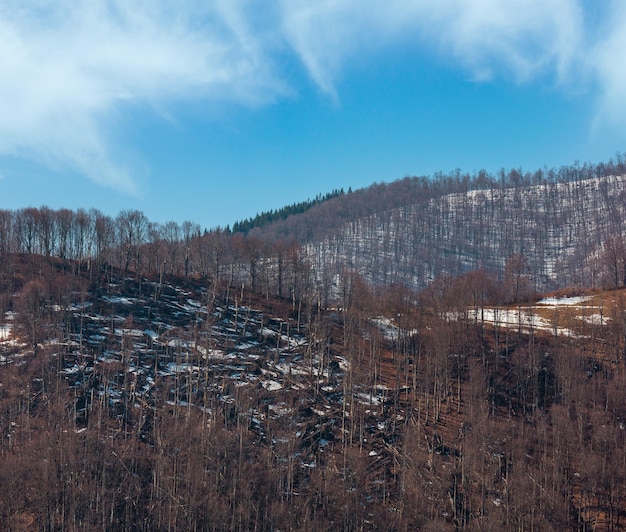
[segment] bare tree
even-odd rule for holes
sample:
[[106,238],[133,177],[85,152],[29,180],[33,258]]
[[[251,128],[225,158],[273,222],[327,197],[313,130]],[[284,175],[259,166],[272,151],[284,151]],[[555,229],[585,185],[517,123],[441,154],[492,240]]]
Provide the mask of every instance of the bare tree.
[[95,237],[95,254],[101,264],[110,261],[109,255],[116,242],[115,227],[115,223],[113,219],[99,211],[95,209],[91,211],[91,216],[93,220]]
[[125,272],[127,272],[132,262],[134,264],[135,273],[139,274],[141,253],[141,248],[145,241],[148,227],[148,221],[144,214],[136,210],[126,210],[119,213],[116,221],[119,235],[119,243],[123,256],[123,267]]
[[192,240],[199,237],[200,233],[200,226],[190,221],[184,221],[181,228],[183,240],[184,268],[185,279],[189,278],[190,269],[192,262],[192,255],[193,249],[192,244]]
[[181,235],[181,231],[179,225],[173,221],[167,221],[162,228],[162,233],[166,248],[167,257],[167,261],[169,265],[170,273],[178,272],[180,265],[178,261]]
[[626,268],[623,266],[626,261],[626,248],[623,239],[621,235],[611,236],[605,240],[602,252],[602,262],[606,270],[609,282],[614,287],[620,286],[620,282],[626,286]]
[[44,339],[44,320],[46,308],[46,302],[48,298],[48,289],[41,280],[32,280],[27,283],[22,290],[19,297],[19,313],[20,323],[35,354],[39,344]]

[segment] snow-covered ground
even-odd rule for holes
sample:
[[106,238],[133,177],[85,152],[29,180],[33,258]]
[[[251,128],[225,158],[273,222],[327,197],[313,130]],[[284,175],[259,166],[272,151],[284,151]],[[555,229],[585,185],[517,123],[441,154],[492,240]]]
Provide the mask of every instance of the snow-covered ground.
[[[607,325],[612,319],[603,312],[603,308],[593,303],[594,296],[588,296],[564,297],[551,297],[541,299],[535,303],[522,305],[516,308],[497,308],[469,309],[465,313],[451,312],[446,314],[447,319],[467,319],[499,327],[519,329],[526,331],[545,331],[557,335],[576,337],[585,335],[570,320],[568,328],[559,323],[559,319],[565,312],[578,323],[595,326]],[[559,312],[560,308],[564,312]]]
[[[114,373],[106,379],[108,386],[100,385],[98,395],[106,397],[112,407],[123,404],[125,381],[131,380],[134,395],[150,402],[159,387],[167,391],[169,401],[173,404],[184,402],[206,410],[210,407],[204,400],[223,402],[228,387],[260,389],[272,394],[286,390],[328,386],[334,390],[342,374],[349,367],[345,359],[310,347],[308,338],[293,321],[265,315],[261,310],[230,301],[223,301],[209,310],[205,291],[201,287],[184,289],[171,285],[159,286],[159,295],[155,298],[156,284],[144,280],[142,288],[131,278],[109,286],[107,295],[63,309],[50,305],[49,312],[73,312],[76,325],[69,330],[80,332],[48,338],[42,345],[63,352],[64,367],[59,370],[71,386],[79,389],[92,380],[90,375]],[[17,344],[12,334],[13,315],[8,313],[0,326],[1,362],[8,363],[29,350],[28,346]],[[193,398],[190,394],[192,383],[195,390]]]
[[[567,328],[556,326],[544,318],[534,313],[530,310],[500,309],[491,309],[487,308],[478,310],[468,310],[468,318],[496,326],[506,328],[521,329],[525,331],[546,331],[557,335],[572,336],[576,336],[575,332]],[[451,314],[449,316],[458,320],[459,314]]]
[[[374,318],[370,321],[379,328],[383,334],[385,339],[391,341],[398,341],[402,332],[402,330],[396,325],[395,325],[391,319],[381,316]],[[404,334],[409,335],[415,334],[418,330],[413,329],[405,331],[404,330]]]
[[[77,433],[91,430],[89,412],[96,402],[108,408],[110,416],[122,420],[130,404],[135,412],[158,407],[194,409],[210,420],[219,415],[245,423],[271,446],[279,447],[295,440],[297,446],[281,451],[303,467],[315,467],[319,454],[330,450],[351,416],[364,412],[367,432],[363,445],[374,462],[389,453],[386,437],[395,429],[385,423],[385,403],[391,394],[382,386],[360,384],[344,378],[351,368],[348,358],[341,356],[338,344],[317,341],[290,314],[289,309],[274,313],[230,300],[210,301],[201,286],[183,288],[167,284],[159,286],[144,279],[141,284],[126,278],[106,287],[104,297],[92,295],[80,303],[46,309],[49,313],[63,312],[63,320],[50,320],[65,325],[50,327],[40,352],[53,358],[52,366],[74,391]],[[32,347],[17,343],[19,336],[11,326],[12,316],[7,316],[0,327],[0,364],[22,364],[32,353]],[[393,321],[381,318],[377,323],[389,339],[397,337]],[[267,431],[267,422],[271,419],[274,428],[280,425],[289,438]]]
[[12,324],[3,324],[5,325],[0,325],[0,341],[6,341],[9,339],[11,332],[12,328]]
[[[598,249],[609,233],[623,231],[621,222],[626,216],[626,202],[622,201],[626,190],[626,176],[608,176],[600,178],[563,182],[544,182],[533,186],[486,189],[455,193],[429,199],[415,198],[414,204],[378,213],[346,223],[338,233],[307,245],[306,251],[320,284],[347,268],[357,272],[366,280],[375,284],[401,283],[419,289],[425,287],[433,280],[444,275],[458,276],[473,270],[503,271],[508,258],[522,250],[534,289],[549,290],[599,281]],[[341,295],[341,290],[335,281],[330,288],[331,296]]]
[[18,347],[23,345],[13,334],[14,321],[15,317],[13,312],[7,312],[4,316],[4,322],[0,326],[0,342],[6,346],[11,347]]
[[573,297],[549,298],[540,299],[536,304],[538,305],[552,307],[567,306],[581,306],[593,299],[593,296],[577,296]]
[[606,325],[612,320],[609,317],[596,313],[584,316],[579,316],[576,318],[590,325]]

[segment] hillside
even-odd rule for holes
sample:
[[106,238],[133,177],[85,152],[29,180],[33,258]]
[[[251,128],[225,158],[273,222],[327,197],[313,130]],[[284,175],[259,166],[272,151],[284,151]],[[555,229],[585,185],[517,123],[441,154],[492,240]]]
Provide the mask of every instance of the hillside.
[[[243,530],[620,530],[626,528],[626,288],[626,247],[623,229],[626,177],[577,172],[571,179],[508,178],[498,183],[484,175],[472,179],[408,179],[330,198],[299,214],[239,235],[219,230],[202,232],[193,222],[153,224],[140,211],[123,211],[114,219],[98,211],[37,208],[0,212],[0,509],[0,529]],[[300,241],[294,237],[317,216]]]
[[396,283],[422,289],[438,277],[445,275],[457,276],[481,268],[502,277],[514,258],[522,259],[524,273],[531,277],[534,290],[552,290],[573,285],[590,286],[601,282],[604,272],[601,258],[604,243],[612,237],[623,238],[626,212],[626,176],[608,176],[568,182],[546,182],[539,185],[484,189],[450,194],[359,218],[343,225],[337,233],[306,245],[307,254],[320,278],[339,272],[344,268],[354,269],[369,282],[385,285]]
[[[561,294],[537,302],[504,306],[486,296],[498,289],[488,277],[464,276],[418,295],[398,288],[378,292],[355,277],[342,309],[323,309],[314,297],[281,299],[228,283],[212,284],[177,276],[143,277],[106,267],[94,272],[88,265],[33,256],[2,256],[4,314],[0,332],[1,377],[0,524],[3,529],[101,528],[159,530],[175,528],[217,530],[266,529],[346,530],[483,529],[622,529],[626,521],[625,404],[623,400],[626,296],[623,291],[593,292],[566,298]],[[470,303],[472,290],[479,294],[480,305]]]
[[325,304],[340,297],[342,279],[354,272],[377,287],[399,284],[418,290],[445,276],[454,277],[480,269],[500,280],[525,277],[529,293],[575,286],[623,285],[626,259],[624,211],[626,169],[623,163],[563,168],[556,172],[502,172],[498,179],[481,171],[473,176],[463,174],[405,179],[343,194],[339,191],[302,204],[305,212],[295,214],[288,208],[240,223],[243,233],[218,229],[207,231],[192,221],[153,223],[137,210],[122,211],[114,218],[94,209],[89,211],[30,207],[13,212],[0,210],[0,252],[32,254],[106,264],[145,275],[175,274],[249,285],[279,296],[312,289]]

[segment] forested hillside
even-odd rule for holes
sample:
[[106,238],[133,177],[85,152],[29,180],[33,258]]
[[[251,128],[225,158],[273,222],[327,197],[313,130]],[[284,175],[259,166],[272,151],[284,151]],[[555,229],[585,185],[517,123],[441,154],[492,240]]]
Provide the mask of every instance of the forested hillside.
[[419,290],[443,275],[457,276],[481,268],[500,279],[515,274],[529,277],[533,290],[550,290],[575,285],[592,287],[623,284],[626,255],[624,227],[626,167],[620,157],[617,162],[522,174],[515,170],[492,177],[486,173],[439,175],[428,178],[409,178],[344,194],[337,191],[304,203],[235,224],[240,232],[218,229],[204,230],[194,222],[151,223],[141,211],[129,210],[112,217],[96,210],[54,210],[44,207],[0,212],[0,251],[101,262],[141,273],[155,272],[243,282],[283,297],[296,283],[317,291],[324,302],[337,296],[338,276],[354,271],[369,282],[381,286],[399,283]]
[[500,297],[509,287],[480,272],[436,284],[420,295],[401,288],[373,289],[353,275],[343,279],[341,309],[325,309],[311,289],[289,299],[270,296],[250,286],[157,274],[145,277],[107,265],[29,255],[1,255],[0,282],[4,308],[0,325],[0,527],[5,530],[71,529],[166,530],[338,530],[527,530],[619,530],[626,525],[625,336],[626,293],[616,291],[503,306]]
[[514,171],[498,180],[486,175],[404,180],[334,197],[278,223],[252,229],[246,235],[223,230],[204,231],[194,222],[156,224],[134,209],[112,217],[98,211],[33,208],[0,212],[0,530],[621,530],[626,528],[626,334],[626,247],[624,243],[625,169],[613,164],[526,175]]
[[551,290],[573,285],[590,286],[622,283],[624,244],[625,177],[626,169],[622,157],[604,164],[563,167],[557,170],[541,170],[523,173],[518,170],[502,171],[496,176],[481,171],[473,175],[458,173],[447,175],[440,174],[429,178],[408,178],[388,184],[379,184],[330,200],[303,213],[263,228],[254,229],[249,234],[267,242],[296,241],[304,245],[305,254],[315,273],[316,281],[329,290],[336,276],[346,269],[356,271],[368,281],[380,285],[398,283],[421,289],[442,275],[458,276],[476,269],[484,269],[501,278],[515,270],[529,276],[535,290]]
[[328,200],[345,195],[343,189],[339,189],[323,195],[319,194],[313,199],[295,203],[279,209],[263,212],[251,218],[234,224],[232,230],[233,233],[242,233],[246,234],[253,229],[262,228],[280,221],[285,220],[291,216],[302,214],[314,207]]
[[483,170],[471,173],[459,171],[448,173],[437,173],[433,175],[408,177],[388,183],[376,183],[367,188],[357,190],[314,206],[298,216],[292,216],[262,228],[253,229],[252,234],[265,240],[295,240],[302,245],[338,233],[344,225],[362,218],[398,208],[425,203],[443,196],[471,191],[516,188],[520,189],[534,185],[564,183],[626,174],[626,154],[617,154],[616,158],[605,163],[593,164],[576,164],[553,169],[538,169],[526,172],[521,169],[501,170],[494,175]]
[[478,269],[485,269],[501,276],[509,269],[518,269],[532,279],[532,289],[546,291],[573,285],[596,286],[606,280],[603,260],[606,243],[620,240],[620,254],[624,254],[622,239],[626,226],[626,176],[607,177],[561,182],[545,182],[532,186],[501,187],[450,194],[360,218],[343,226],[340,232],[308,245],[307,254],[313,262],[315,270],[337,272],[346,267],[356,270],[368,281],[378,284],[399,283],[422,289],[441,275],[457,276]]

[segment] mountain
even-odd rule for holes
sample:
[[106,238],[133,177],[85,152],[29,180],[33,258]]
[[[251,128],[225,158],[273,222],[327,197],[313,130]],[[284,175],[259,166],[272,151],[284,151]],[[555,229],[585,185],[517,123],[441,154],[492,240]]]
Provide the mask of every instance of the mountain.
[[[0,507],[1,530],[109,529],[146,530],[476,530],[620,530],[626,522],[626,402],[626,289],[616,287],[624,282],[624,172],[572,169],[553,175],[512,173],[497,180],[486,175],[407,179],[330,197],[280,221],[248,227],[248,234],[201,230],[194,223],[153,225],[138,211],[122,211],[115,219],[96,211],[33,208],[0,212]],[[558,287],[560,291],[541,298],[536,292]]]
[[619,158],[617,163],[564,167],[556,171],[526,173],[516,170],[494,176],[484,172],[408,178],[346,193],[339,191],[237,224],[241,232],[217,229],[208,231],[193,222],[153,224],[140,211],[122,211],[114,218],[95,210],[54,210],[44,207],[0,212],[0,253],[24,253],[117,267],[140,276],[174,274],[247,285],[256,290],[262,284],[267,295],[300,297],[303,290],[315,291],[324,303],[337,299],[341,276],[350,272],[377,286],[403,285],[417,291],[446,276],[456,277],[479,269],[499,281],[511,276],[524,276],[530,289],[537,291],[555,290],[575,285],[591,287],[624,284],[626,257],[624,215],[626,165]]
[[[419,291],[439,277],[462,275],[475,270],[483,270],[498,279],[504,279],[513,269],[528,277],[532,289],[539,291],[554,290],[571,286],[603,286],[622,283],[626,258],[624,216],[626,193],[626,167],[620,156],[617,163],[563,167],[559,169],[524,174],[517,169],[494,176],[482,171],[474,175],[455,173],[448,175],[406,178],[387,184],[375,184],[368,188],[329,198],[303,212],[249,231],[248,236],[270,247],[281,242],[297,243],[326,299],[342,272],[353,271],[373,285],[386,286],[398,283]],[[250,281],[249,266],[239,263],[242,282]],[[283,260],[267,248],[269,264]]]
[[417,289],[423,288],[440,276],[458,276],[480,268],[501,277],[514,259],[521,260],[524,272],[532,279],[533,289],[540,291],[553,290],[573,285],[594,286],[600,282],[604,273],[601,258],[604,243],[612,237],[624,237],[626,210],[626,176],[601,177],[565,182],[545,182],[536,185],[492,188],[455,193],[424,199],[355,219],[342,225],[338,230],[306,245],[306,254],[320,278],[338,273],[345,268],[356,270],[366,281],[380,285],[399,283]]

